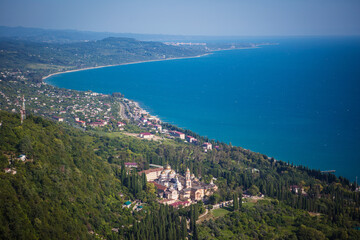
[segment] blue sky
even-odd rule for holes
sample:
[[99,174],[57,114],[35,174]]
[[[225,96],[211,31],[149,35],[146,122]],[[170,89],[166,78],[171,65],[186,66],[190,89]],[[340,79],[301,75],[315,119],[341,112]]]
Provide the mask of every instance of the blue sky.
[[279,35],[360,35],[360,0],[191,0],[87,0],[0,0],[0,25],[9,26],[18,26],[48,28],[53,29],[67,29],[135,33],[152,33],[190,35],[254,36]]

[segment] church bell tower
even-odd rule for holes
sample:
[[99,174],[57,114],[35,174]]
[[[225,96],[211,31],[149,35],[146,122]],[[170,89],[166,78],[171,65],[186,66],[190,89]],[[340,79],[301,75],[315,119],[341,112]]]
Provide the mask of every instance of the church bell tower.
[[186,175],[186,188],[191,188],[191,179],[190,172],[189,168],[187,168]]

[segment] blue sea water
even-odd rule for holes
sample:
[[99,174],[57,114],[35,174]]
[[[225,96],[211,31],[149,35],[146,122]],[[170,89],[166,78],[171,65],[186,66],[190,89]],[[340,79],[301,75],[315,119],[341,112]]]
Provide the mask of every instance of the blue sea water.
[[198,58],[153,62],[96,69],[56,75],[46,80],[51,84],[61,87],[80,90],[90,90],[103,93],[121,92],[128,98],[137,101],[145,108],[165,121],[215,139],[268,155],[277,159],[303,165],[322,170],[336,170],[336,174],[344,176],[353,182],[356,176],[360,176],[360,37],[329,38],[285,38],[257,39],[257,41],[277,42],[279,45],[264,46],[260,48],[214,52],[214,54]]

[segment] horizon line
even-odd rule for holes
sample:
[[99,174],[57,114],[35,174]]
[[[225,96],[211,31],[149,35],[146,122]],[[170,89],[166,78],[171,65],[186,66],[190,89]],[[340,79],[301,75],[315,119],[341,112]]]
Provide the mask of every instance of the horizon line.
[[155,35],[160,36],[183,37],[197,37],[195,38],[203,37],[216,38],[214,37],[222,38],[226,38],[249,37],[360,37],[360,33],[354,34],[285,34],[281,34],[283,35],[277,34],[271,35],[267,34],[261,35],[262,34],[256,35],[245,35],[247,34],[241,35],[199,35],[187,34],[189,35],[183,34],[176,34],[154,33],[146,33],[124,32],[119,32],[103,31],[85,30],[61,28],[58,29],[54,28],[31,27],[27,27],[19,25],[17,26],[12,26],[0,25],[0,27],[13,28],[35,29],[51,31],[69,31],[76,32],[93,33],[114,34],[118,34],[141,35]]

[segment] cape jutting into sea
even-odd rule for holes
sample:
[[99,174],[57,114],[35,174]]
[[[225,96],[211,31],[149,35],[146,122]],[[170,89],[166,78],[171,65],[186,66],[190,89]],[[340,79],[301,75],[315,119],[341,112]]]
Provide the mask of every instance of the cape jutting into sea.
[[336,174],[347,177],[351,181],[355,181],[355,176],[359,176],[360,162],[360,38],[356,37],[329,38],[291,38],[251,39],[259,42],[264,41],[280,43],[278,45],[264,46],[260,48],[225,51],[220,51],[210,55],[198,58],[153,62],[95,69],[56,75],[46,80],[49,84],[70,89],[87,90],[104,93],[121,92],[127,98],[137,101],[152,114],[159,116],[162,120],[193,131],[205,136],[268,155],[276,159],[321,170],[336,170]]

